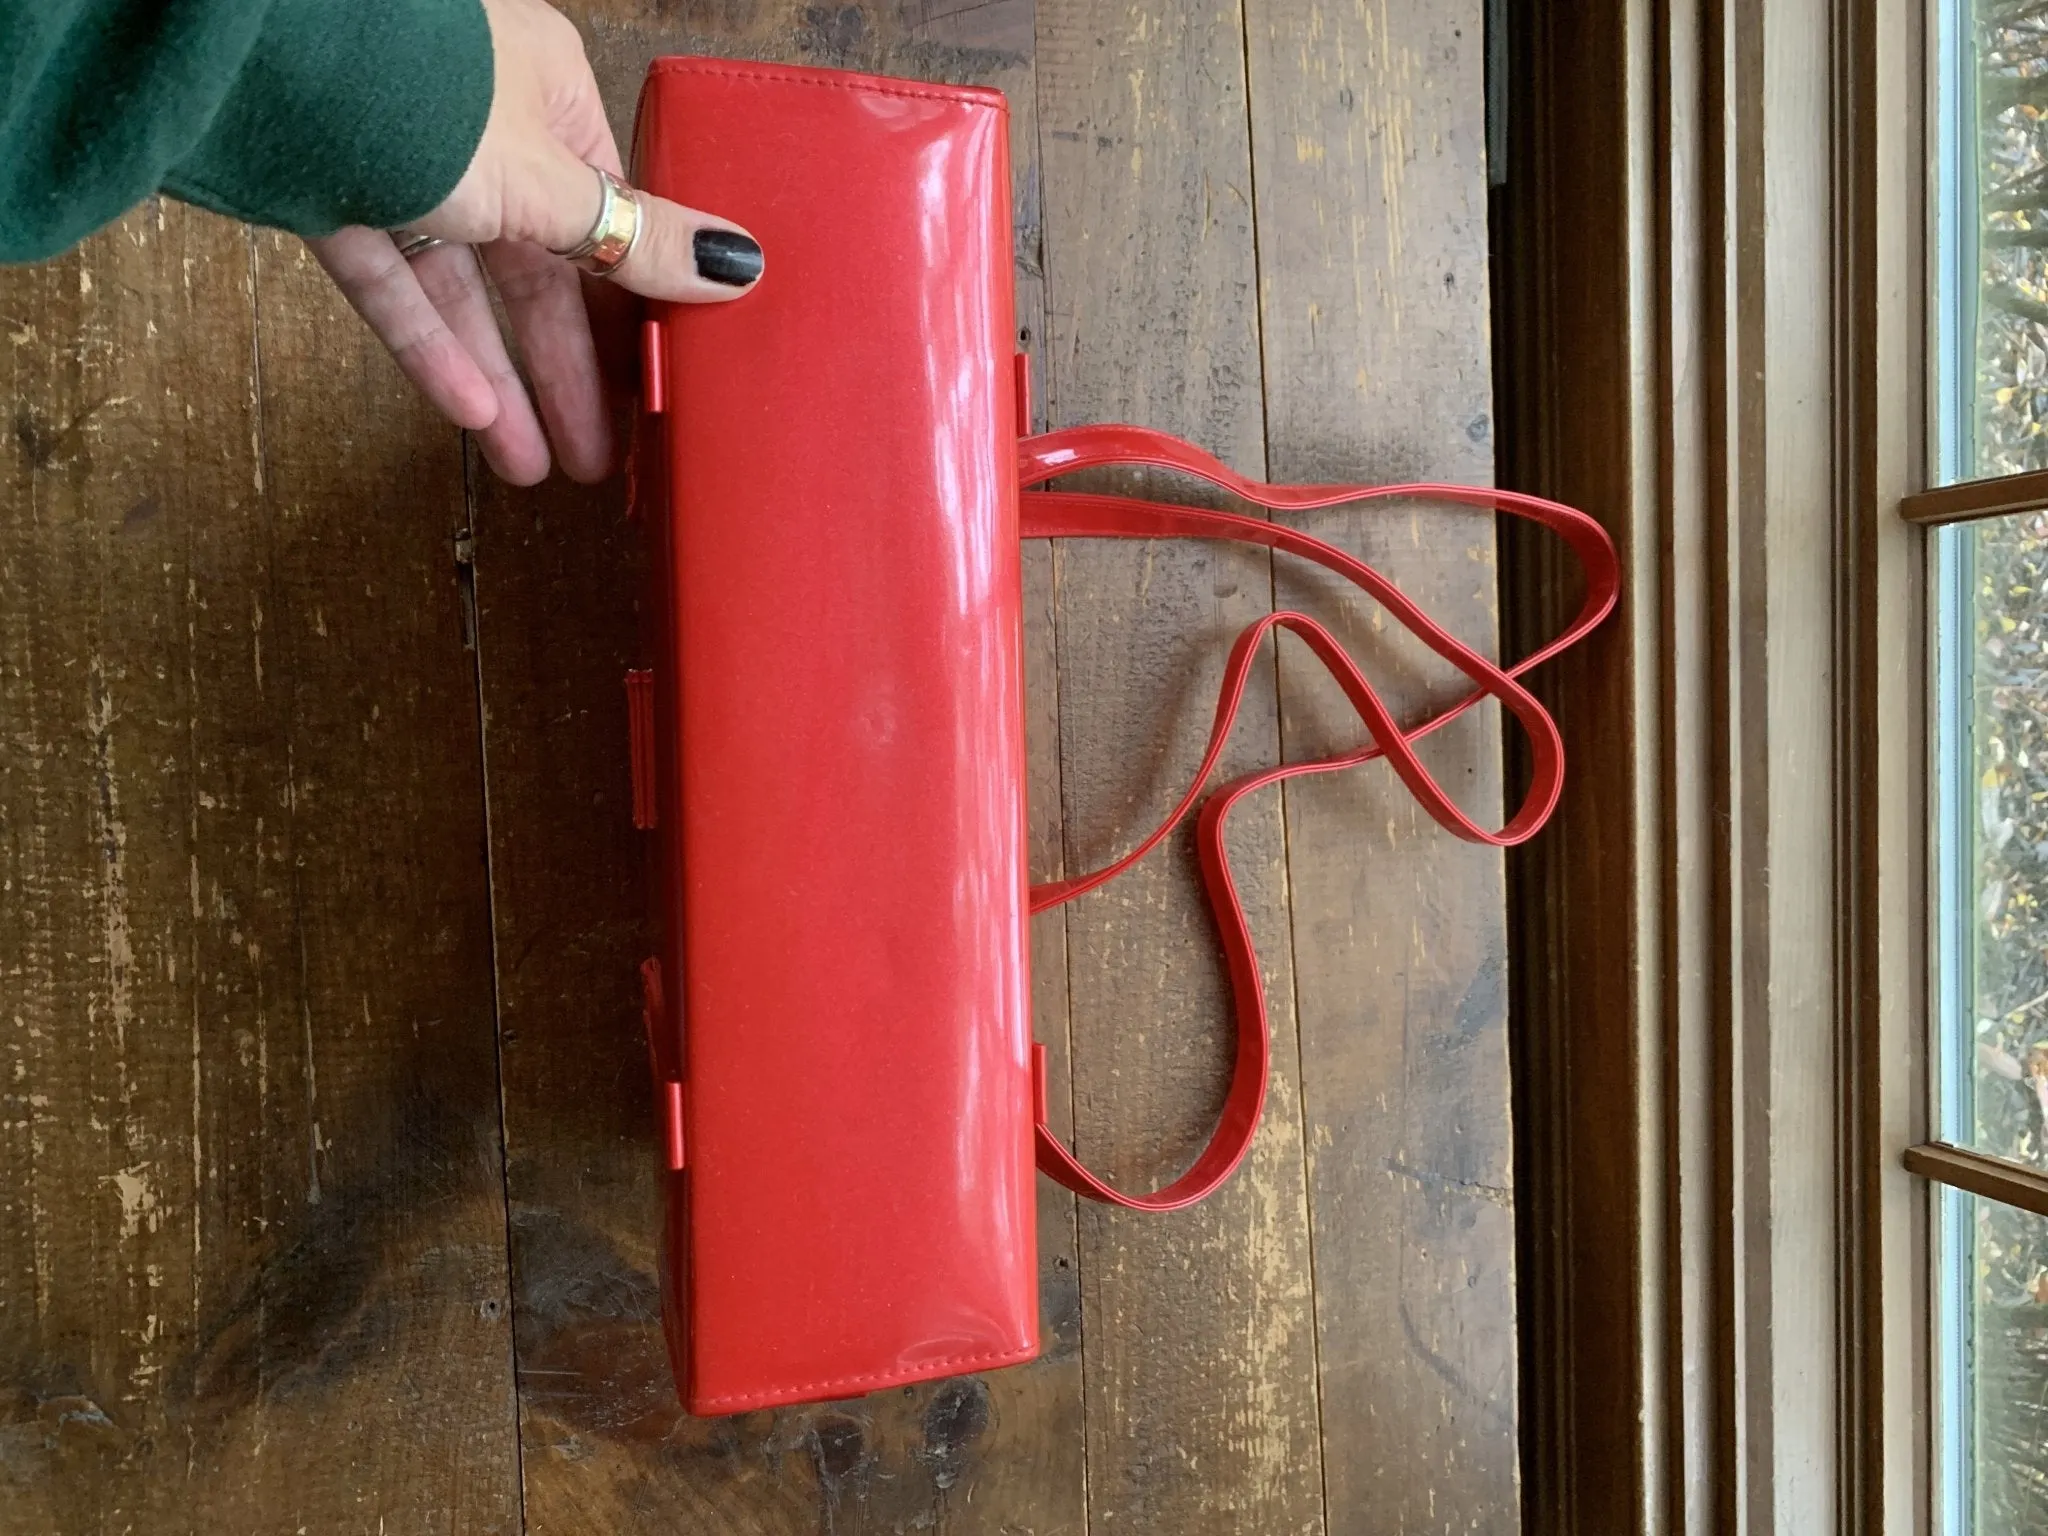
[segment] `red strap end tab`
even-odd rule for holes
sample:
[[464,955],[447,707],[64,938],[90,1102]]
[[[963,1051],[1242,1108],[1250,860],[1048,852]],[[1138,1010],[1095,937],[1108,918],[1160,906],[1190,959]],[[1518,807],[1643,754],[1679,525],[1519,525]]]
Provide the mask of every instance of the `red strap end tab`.
[[1032,1078],[1033,1112],[1036,1125],[1043,1126],[1048,1124],[1047,1053],[1043,1044],[1032,1042]]
[[1029,354],[1021,351],[1014,355],[1013,372],[1015,391],[1016,429],[1020,438],[1032,436],[1033,421],[1031,367]]
[[675,1069],[667,1065],[673,1053],[665,1049],[667,1020],[660,962],[650,956],[640,968],[643,997],[643,1021],[647,1031],[650,1069],[654,1078],[659,1112],[662,1119],[662,1137],[666,1166],[672,1171],[680,1171],[685,1165],[683,1086],[679,1080],[666,1074]]
[[661,1083],[667,1168],[671,1171],[682,1171],[686,1165],[686,1150],[684,1136],[684,1095],[682,1082],[671,1079]]
[[649,669],[635,669],[626,673],[625,684],[627,690],[633,823],[636,828],[646,830],[655,828],[658,818],[658,798],[655,792],[655,762],[653,716],[653,674]]
[[641,327],[642,408],[650,415],[665,414],[665,376],[663,368],[662,326],[660,321],[648,318]]

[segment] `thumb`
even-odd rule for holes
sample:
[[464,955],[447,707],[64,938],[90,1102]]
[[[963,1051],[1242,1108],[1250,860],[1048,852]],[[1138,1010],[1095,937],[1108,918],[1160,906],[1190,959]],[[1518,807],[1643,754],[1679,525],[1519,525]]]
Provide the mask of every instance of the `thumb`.
[[[759,280],[764,263],[761,247],[748,233],[729,221],[632,188],[642,226],[630,254],[609,275],[619,286],[650,299],[680,302],[720,302],[741,296]],[[589,235],[602,209],[603,190],[598,171],[563,147],[548,168],[540,220],[542,243],[557,251],[572,249]]]

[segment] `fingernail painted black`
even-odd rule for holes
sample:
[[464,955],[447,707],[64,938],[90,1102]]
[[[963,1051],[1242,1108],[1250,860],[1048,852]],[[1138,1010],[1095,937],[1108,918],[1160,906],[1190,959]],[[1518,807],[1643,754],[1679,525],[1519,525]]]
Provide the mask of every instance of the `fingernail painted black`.
[[699,275],[708,281],[734,287],[751,286],[763,271],[763,253],[758,243],[746,235],[733,231],[701,228],[693,238],[693,255]]

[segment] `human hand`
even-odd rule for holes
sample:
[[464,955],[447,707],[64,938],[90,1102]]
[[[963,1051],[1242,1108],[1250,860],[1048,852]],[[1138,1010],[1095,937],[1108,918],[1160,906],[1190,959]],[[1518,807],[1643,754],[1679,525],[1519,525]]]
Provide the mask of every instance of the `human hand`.
[[[485,459],[512,484],[535,484],[549,473],[550,447],[572,479],[594,483],[609,474],[615,451],[589,304],[601,304],[607,284],[660,300],[718,302],[744,294],[762,270],[759,247],[735,225],[640,192],[642,231],[632,254],[605,279],[587,279],[553,251],[572,248],[591,230],[602,197],[596,167],[622,176],[621,162],[580,37],[571,23],[544,0],[482,0],[494,42],[495,88],[488,120],[472,163],[448,199],[410,229],[447,241],[407,261],[388,232],[355,226],[308,242],[317,258],[426,397],[456,424],[477,433]],[[530,400],[500,332],[483,279],[486,272],[499,295],[534,388]]]

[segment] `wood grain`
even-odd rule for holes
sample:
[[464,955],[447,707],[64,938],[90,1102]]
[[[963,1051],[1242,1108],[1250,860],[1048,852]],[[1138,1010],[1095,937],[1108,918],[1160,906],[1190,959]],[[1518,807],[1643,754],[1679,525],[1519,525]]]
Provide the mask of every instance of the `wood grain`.
[[7,1052],[0,1328],[0,1529],[10,1531],[513,1531],[517,1515],[474,697],[449,536],[461,506],[456,434],[428,420],[295,243],[170,205],[147,207],[59,262],[0,275],[13,436],[0,517],[0,981]]
[[[1693,839],[1714,825],[1701,756],[1676,744],[1703,739],[1710,688],[1704,597],[1703,371],[1689,363],[1709,282],[1698,258],[1711,242],[1667,241],[1648,167],[1659,160],[1672,228],[1693,219],[1704,146],[1669,125],[1699,117],[1697,49],[1672,38],[1672,67],[1641,57],[1614,10],[1543,3],[1516,12],[1509,176],[1494,208],[1502,482],[1589,509],[1614,534],[1623,567],[1621,609],[1603,630],[1529,679],[1573,746],[1564,795],[1544,834],[1510,856],[1511,971],[1522,1317],[1525,1530],[1545,1536],[1584,1530],[1708,1531],[1713,1513],[1703,1504],[1681,1518],[1668,1493],[1688,1480],[1710,1489],[1716,1372],[1695,1368],[1714,1303],[1707,1232],[1717,1217],[1709,1136],[1716,1044],[1694,1021],[1708,1013],[1711,843]],[[1507,649],[1524,655],[1567,618],[1578,597],[1548,539],[1513,531],[1502,538]],[[1657,319],[1647,335],[1630,318],[1641,296],[1654,293]]]
[[[1514,1229],[1508,1099],[1502,863],[1498,852],[1448,837],[1381,764],[1286,785],[1286,817],[1309,1161],[1329,1527],[1335,1531],[1502,1532],[1517,1529]],[[1330,7],[1247,0],[1269,462],[1276,480],[1485,482],[1492,471],[1481,5],[1400,0],[1374,8]],[[1495,649],[1494,521],[1466,510],[1383,504],[1314,520],[1313,527],[1388,573],[1437,620],[1484,652]],[[1416,720],[1467,692],[1464,679],[1333,581],[1284,563],[1276,581],[1279,603],[1331,618],[1402,718]],[[1501,796],[1499,713],[1490,706],[1429,740],[1422,755],[1453,795],[1483,821],[1497,821]],[[1284,734],[1289,758],[1320,755],[1360,736],[1355,716],[1319,664],[1292,647],[1281,659]]]
[[[635,967],[648,949],[640,835],[630,828],[621,674],[639,658],[639,531],[624,520],[622,486],[511,492],[476,473],[476,547],[498,945],[527,1517],[533,1532],[1079,1531],[1084,1527],[1079,1293],[1071,1198],[1048,1183],[1039,1192],[1044,1357],[1024,1368],[839,1403],[702,1422],[682,1414],[667,1376],[655,1285],[660,1206]],[[661,52],[725,53],[1002,86],[1013,100],[1021,328],[1035,338],[1040,326],[1030,4],[1010,2],[950,15],[945,5],[721,8],[618,4],[575,7],[622,141],[647,60]],[[1035,865],[1048,873],[1057,856],[1058,738],[1053,722],[1049,553],[1026,561]],[[1034,930],[1038,1029],[1065,1071],[1063,923],[1056,913]]]
[[[1038,65],[1046,208],[1050,407],[1054,423],[1125,418],[1184,433],[1254,473],[1263,465],[1249,153],[1239,17],[1234,5],[1140,5],[1117,12],[1075,0],[1041,0]],[[1277,1063],[1261,1135],[1239,1175],[1206,1205],[1164,1217],[1083,1204],[1081,1215],[1091,1525],[1106,1530],[1302,1532],[1321,1528],[1320,1476],[1304,1190],[1278,803],[1240,811],[1230,850],[1253,917],[1275,1009]],[[1271,565],[1264,553],[1231,547],[1066,542],[1057,549],[1062,766],[1068,866],[1100,865],[1168,809],[1197,761],[1222,661],[1235,632],[1270,606]],[[1072,1090],[1079,1156],[1113,1179],[1156,1188],[1195,1155],[1220,1103],[1231,1037],[1214,937],[1185,839],[1073,908],[1068,927],[1075,1064]],[[1229,770],[1271,760],[1278,747],[1271,670],[1260,668],[1226,763]]]
[[[53,1532],[1253,1532],[1513,1530],[1515,1429],[1497,859],[1449,842],[1375,769],[1246,805],[1231,841],[1274,1002],[1276,1074],[1254,1154],[1213,1202],[1165,1218],[1084,1206],[1042,1180],[1039,1211],[1045,1357],[1028,1367],[841,1403],[700,1422],[681,1414],[666,1374],[654,1283],[659,1197],[634,967],[651,945],[627,786],[622,671],[639,659],[640,546],[619,485],[507,490],[413,397],[294,242],[168,205],[145,209],[62,262],[0,274],[9,434],[0,526],[0,1536]],[[1489,453],[1476,6],[1332,13],[1275,4],[1042,1],[589,0],[573,7],[622,136],[650,56],[705,51],[1000,85],[1012,98],[1020,326],[1052,421],[1142,420],[1277,478],[1487,475]],[[1193,768],[1230,638],[1281,596],[1331,618],[1352,601],[1244,549],[1072,542],[1024,551],[1033,873],[1041,880],[1102,863],[1166,809]],[[1183,837],[1127,878],[1034,926],[1036,1033],[1053,1051],[1055,1119],[1095,1167],[1134,1186],[1159,1184],[1193,1156],[1220,1100],[1231,1036],[1214,936]],[[1410,511],[1319,519],[1479,643],[1492,636],[1490,529]],[[1258,669],[1227,768],[1308,753],[1354,730],[1294,656]],[[1411,710],[1456,686],[1358,614],[1347,636]],[[1433,743],[1430,758],[1477,811],[1501,793],[1491,721]]]

